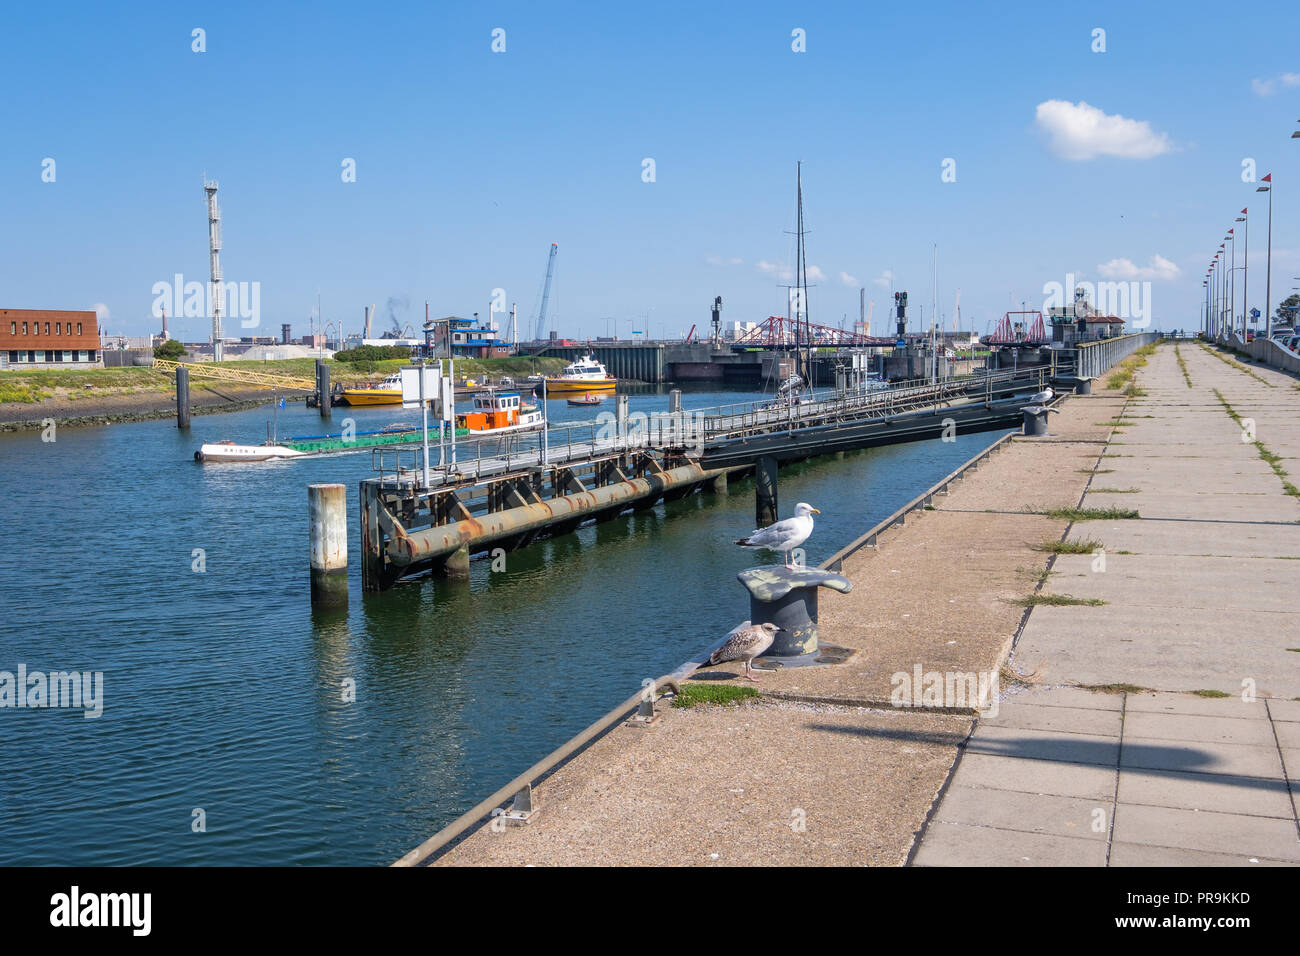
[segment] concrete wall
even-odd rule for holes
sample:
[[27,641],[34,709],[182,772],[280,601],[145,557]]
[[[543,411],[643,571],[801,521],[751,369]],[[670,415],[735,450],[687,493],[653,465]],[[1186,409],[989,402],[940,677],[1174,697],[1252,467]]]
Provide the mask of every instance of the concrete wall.
[[1235,334],[1228,339],[1223,344],[1249,354],[1256,360],[1275,368],[1295,374],[1300,375],[1300,357],[1284,348],[1275,342],[1257,335],[1252,342],[1245,343]]

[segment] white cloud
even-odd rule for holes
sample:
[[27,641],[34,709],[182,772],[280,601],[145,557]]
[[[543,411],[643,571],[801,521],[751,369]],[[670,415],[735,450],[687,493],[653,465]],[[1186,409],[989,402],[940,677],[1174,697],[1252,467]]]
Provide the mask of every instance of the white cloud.
[[1157,254],[1152,256],[1147,266],[1139,267],[1128,258],[1117,258],[1098,265],[1098,272],[1104,278],[1112,280],[1172,280],[1181,274],[1180,268],[1173,262]]
[[1256,95],[1263,97],[1272,96],[1281,89],[1300,87],[1300,73],[1284,72],[1275,77],[1265,80],[1257,78],[1251,80],[1252,89]]
[[111,312],[108,306],[103,303],[95,303],[94,310],[97,314],[98,324],[102,327],[104,323],[111,319]]
[[784,280],[788,280],[792,278],[792,272],[785,264],[769,262],[765,260],[759,260],[756,264],[757,269],[765,274],[777,277]]
[[818,266],[814,265],[806,268],[806,279],[810,281],[818,281],[826,279],[825,274]]
[[860,281],[855,277],[846,272],[840,271],[839,278],[843,284],[850,287],[860,287],[861,285]]
[[883,288],[888,289],[891,285],[895,275],[889,270],[884,270],[880,276],[873,280],[873,283]]
[[1061,100],[1047,100],[1036,107],[1036,125],[1049,136],[1049,149],[1066,160],[1082,161],[1104,156],[1134,159],[1148,159],[1171,151],[1173,147],[1166,133],[1155,133],[1148,122],[1126,118],[1118,114],[1109,115],[1083,101],[1076,104]]

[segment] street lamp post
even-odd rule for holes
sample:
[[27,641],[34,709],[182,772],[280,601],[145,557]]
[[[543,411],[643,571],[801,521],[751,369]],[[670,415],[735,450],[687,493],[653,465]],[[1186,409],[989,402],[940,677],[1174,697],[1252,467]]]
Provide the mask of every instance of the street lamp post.
[[1256,191],[1268,193],[1269,202],[1268,211],[1267,247],[1266,260],[1266,337],[1272,339],[1271,285],[1271,216],[1273,191],[1271,181],[1271,174],[1262,177],[1261,182],[1270,184],[1258,186]]
[[1230,265],[1225,280],[1225,302],[1227,306],[1226,313],[1229,334],[1235,333],[1235,317],[1233,304],[1235,300],[1235,237],[1231,228],[1224,239],[1232,244]]
[[1243,302],[1242,313],[1243,323],[1242,328],[1243,332],[1242,336],[1244,341],[1247,335],[1248,311],[1248,264],[1249,256],[1248,233],[1248,216],[1247,209],[1243,208],[1241,215],[1234,220],[1243,223],[1244,236],[1243,277]]

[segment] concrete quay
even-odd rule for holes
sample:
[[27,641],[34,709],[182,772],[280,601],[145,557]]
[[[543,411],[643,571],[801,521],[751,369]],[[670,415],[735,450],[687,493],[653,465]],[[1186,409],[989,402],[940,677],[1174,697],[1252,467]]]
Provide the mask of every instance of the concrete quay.
[[[1065,401],[1046,438],[1016,438],[933,503],[843,562],[854,591],[821,596],[821,640],[856,652],[842,665],[760,672],[761,697],[732,706],[667,707],[651,728],[619,726],[553,772],[533,789],[540,811],[528,826],[481,827],[434,861],[436,865],[815,865],[1286,864],[1300,861],[1294,788],[1300,757],[1300,652],[1300,633],[1288,608],[1300,552],[1300,504],[1220,401],[1220,394],[1285,471],[1300,466],[1300,428],[1287,422],[1293,378],[1252,367],[1256,379],[1191,343],[1179,343],[1192,387],[1187,385],[1173,344],[1162,345],[1136,375],[1143,394],[1104,388]],[[897,674],[999,674],[1001,695],[995,708],[892,706]],[[1046,511],[1082,508],[1136,508],[1139,518],[1089,520]],[[738,682],[739,664],[697,671],[692,682]],[[1084,554],[1052,554],[1048,545],[1064,540],[1088,545]]]

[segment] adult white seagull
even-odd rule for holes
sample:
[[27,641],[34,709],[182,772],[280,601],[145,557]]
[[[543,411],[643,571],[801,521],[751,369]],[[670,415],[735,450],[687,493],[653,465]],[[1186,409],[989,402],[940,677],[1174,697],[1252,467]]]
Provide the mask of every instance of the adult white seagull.
[[812,533],[814,524],[812,514],[820,514],[819,510],[806,503],[796,504],[794,517],[779,521],[765,528],[754,531],[749,537],[736,540],[736,544],[744,547],[761,548],[784,552],[787,569],[795,569],[790,560],[790,552],[805,542]]
[[1029,405],[1044,405],[1054,397],[1055,393],[1049,386],[1043,391],[1036,393],[1028,398]]

